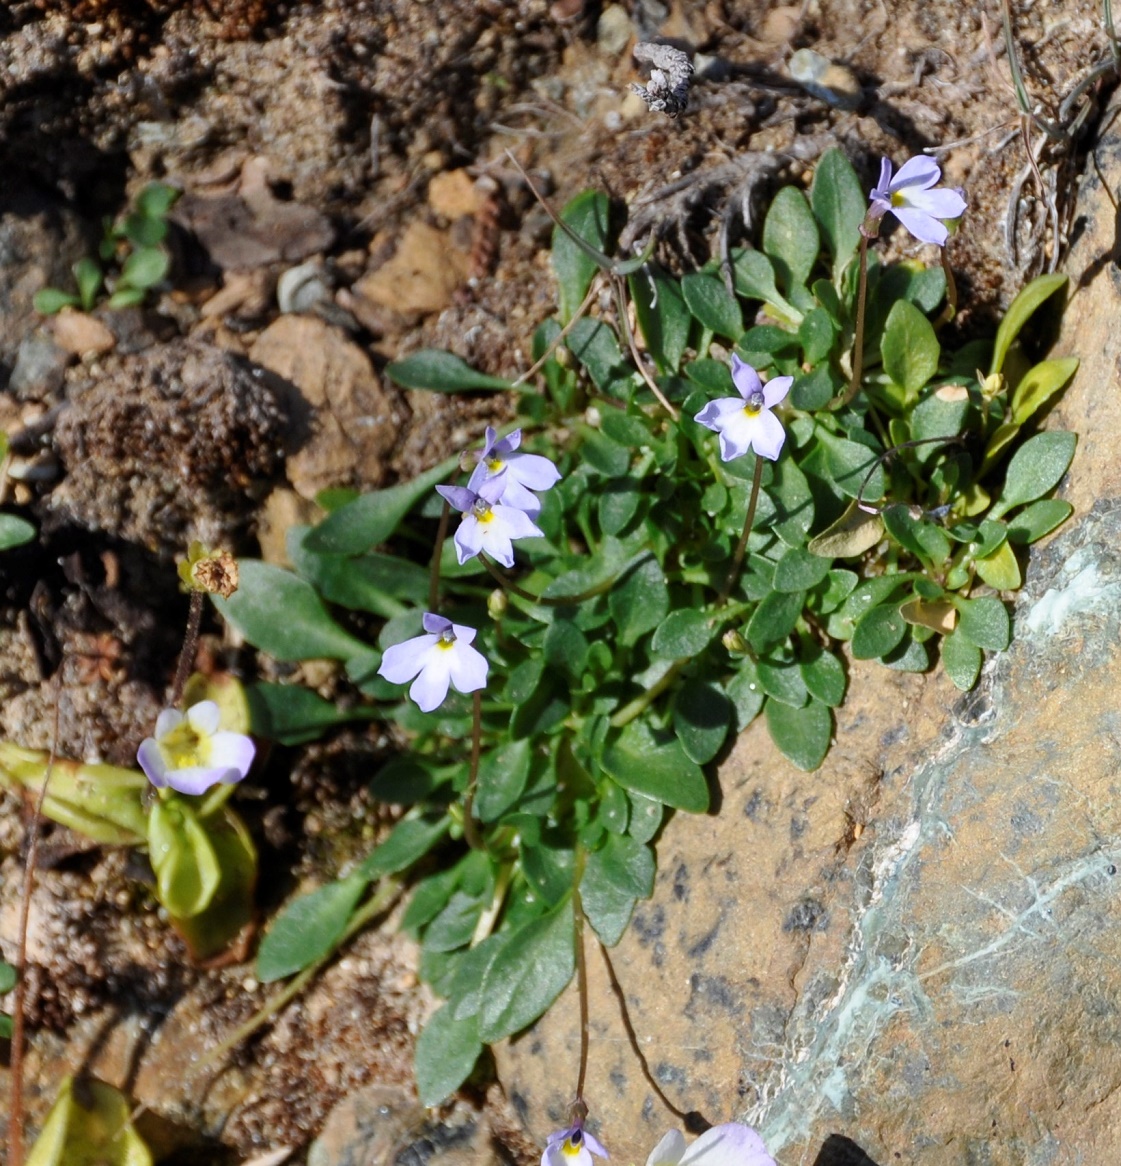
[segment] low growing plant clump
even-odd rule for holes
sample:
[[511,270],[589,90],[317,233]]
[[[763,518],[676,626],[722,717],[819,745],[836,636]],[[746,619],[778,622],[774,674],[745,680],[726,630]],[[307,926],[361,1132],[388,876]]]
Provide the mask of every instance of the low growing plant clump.
[[[223,693],[188,688],[187,710],[178,712],[187,666],[140,759],[159,796],[143,811],[136,783],[119,782],[125,811],[82,803],[81,781],[56,791],[72,824],[110,819],[134,841],[147,836],[162,900],[187,939],[206,954],[238,933],[255,876],[256,852],[225,798],[254,760],[246,731],[290,745],[311,740],[342,720],[370,718],[397,725],[412,747],[371,777],[372,795],[406,810],[387,838],[351,874],[289,904],[264,938],[257,963],[262,981],[309,975],[401,888],[409,893],[402,925],[421,942],[421,974],[445,1001],[418,1039],[417,1074],[422,1101],[435,1104],[468,1078],[483,1047],[533,1023],[582,966],[586,922],[602,946],[615,945],[655,881],[657,836],[669,812],[709,809],[707,766],[760,715],[779,750],[804,771],[823,763],[848,684],[847,656],[913,672],[941,666],[960,690],[975,685],[986,653],[1006,649],[1012,632],[1004,596],[1020,587],[1022,549],[1063,523],[1072,507],[1048,497],[1073,459],[1073,433],[1028,433],[1033,417],[1074,375],[1076,360],[1027,361],[1017,335],[1065,278],[1045,275],[1022,290],[993,339],[947,349],[938,338],[958,304],[943,246],[967,206],[928,158],[884,168],[870,201],[847,159],[834,150],[821,158],[810,191],[779,189],[765,218],[760,245],[677,279],[645,254],[611,260],[612,211],[604,195],[588,191],[568,205],[553,237],[560,309],[533,336],[536,382],[486,377],[451,354],[425,350],[388,367],[398,385],[436,391],[517,391],[520,421],[408,483],[360,496],[326,498],[327,518],[289,532],[290,571],[252,560],[233,564],[195,548],[183,574],[195,593],[185,661],[192,661],[202,592],[248,641],[280,661],[335,658],[365,702],[343,709],[300,687],[261,683]],[[883,263],[872,244],[886,214],[938,251],[938,263]],[[603,1148],[583,1132],[582,1066],[572,1127],[555,1135],[546,1158],[583,1161]],[[8,779],[36,789],[39,773],[0,758]],[[659,1161],[689,1161],[681,1134],[667,1136]]]

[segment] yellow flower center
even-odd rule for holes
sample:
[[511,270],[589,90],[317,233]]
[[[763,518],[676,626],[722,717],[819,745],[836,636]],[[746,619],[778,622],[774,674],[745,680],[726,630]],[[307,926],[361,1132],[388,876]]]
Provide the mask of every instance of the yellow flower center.
[[905,205],[905,197],[903,191],[896,191],[891,194],[890,201],[892,206],[895,207]]
[[486,462],[488,468],[492,474],[496,474],[504,468],[504,464],[500,457],[490,457]]
[[160,750],[171,769],[179,770],[206,765],[209,759],[210,745],[209,737],[200,736],[185,719],[159,741]]

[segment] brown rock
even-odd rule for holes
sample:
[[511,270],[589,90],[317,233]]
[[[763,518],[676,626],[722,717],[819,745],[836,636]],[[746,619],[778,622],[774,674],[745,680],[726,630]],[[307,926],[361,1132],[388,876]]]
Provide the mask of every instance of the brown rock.
[[447,234],[418,221],[408,227],[391,259],[376,270],[364,276],[353,288],[354,293],[375,303],[402,313],[428,314],[440,311],[447,307],[455,290],[467,277],[469,262],[468,254],[452,247]]
[[[983,1161],[992,1166],[1111,1161],[1121,1138],[1121,981],[1121,905],[1116,888],[1121,816],[1116,774],[1121,645],[1121,405],[1114,390],[1121,367],[1121,281],[1113,261],[1113,190],[1121,173],[1121,132],[1112,127],[1096,150],[1101,180],[1089,168],[1077,212],[1087,226],[1068,263],[1076,289],[1057,354],[1077,354],[1085,363],[1048,425],[1076,429],[1082,437],[1066,493],[1079,509],[1075,521],[1031,556],[1012,649],[989,662],[976,692],[958,698],[942,676],[908,677],[853,664],[848,702],[838,717],[837,743],[816,775],[797,774],[777,756],[758,723],[743,734],[719,775],[723,806],[717,818],[675,817],[659,842],[659,883],[613,956],[643,1051],[671,1102],[715,1121],[736,1117],[758,1125],[780,1162],[812,1162],[830,1136],[845,1135],[877,1162],[940,1166]],[[664,1112],[630,1053],[593,947],[591,1059],[586,1097],[613,1157],[640,1161],[673,1118]],[[540,1138],[562,1121],[571,1096],[577,1048],[577,1007],[572,991],[527,1037],[498,1049],[499,1075]]]
[[428,188],[428,204],[435,213],[451,220],[476,213],[480,205],[480,200],[475,188],[475,184],[465,169],[458,169],[437,174],[430,180]]
[[116,344],[116,337],[103,322],[90,314],[66,308],[51,320],[51,329],[55,342],[65,351],[75,356],[100,355],[112,350]]
[[250,358],[292,385],[291,409],[297,420],[296,449],[287,460],[288,477],[297,493],[311,500],[325,487],[379,482],[384,472],[382,460],[393,446],[398,428],[393,409],[366,354],[338,329],[315,317],[289,315],[280,317],[262,333],[250,351]]

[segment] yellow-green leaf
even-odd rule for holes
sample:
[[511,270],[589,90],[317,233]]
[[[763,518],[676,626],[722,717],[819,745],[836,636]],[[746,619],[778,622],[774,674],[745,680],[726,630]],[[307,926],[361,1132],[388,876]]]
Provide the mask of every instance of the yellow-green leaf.
[[1064,387],[1077,370],[1079,363],[1077,357],[1043,361],[1032,367],[1018,384],[1013,394],[1011,410],[1013,421],[1019,425],[1023,424],[1054,395]]
[[177,796],[154,803],[149,815],[148,834],[151,865],[156,875],[158,898],[173,917],[189,918],[202,912],[209,904],[218,888],[221,876],[218,858],[205,828],[199,820],[193,807]]
[[131,1104],[122,1093],[101,1081],[66,1077],[61,1084],[59,1094],[27,1159],[26,1166],[152,1166],[152,1155],[131,1123]]
[[992,555],[974,561],[977,573],[985,583],[997,590],[1014,590],[1020,588],[1022,581],[1021,571],[1015,555],[1010,545],[1005,541]]
[[884,535],[884,524],[880,513],[869,513],[859,508],[853,500],[840,518],[809,542],[808,549],[811,553],[828,558],[858,556],[877,544]]
[[1061,274],[1051,274],[1038,277],[1030,283],[1016,296],[999,326],[995,340],[990,375],[1001,371],[1010,346],[1030,317],[1046,299],[1066,284],[1068,276]]

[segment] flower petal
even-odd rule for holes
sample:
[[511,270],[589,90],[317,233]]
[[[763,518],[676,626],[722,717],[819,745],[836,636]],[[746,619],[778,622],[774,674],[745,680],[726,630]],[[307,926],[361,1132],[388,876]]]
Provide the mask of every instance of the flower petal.
[[397,684],[409,682],[426,666],[428,655],[437,643],[438,636],[429,634],[416,637],[391,646],[385,649],[377,673],[391,683]]
[[744,399],[732,397],[719,399],[709,402],[693,419],[698,423],[717,432],[721,430],[721,420],[728,415],[744,411]]
[[229,784],[239,779],[239,775],[236,770],[220,767],[209,766],[205,767],[200,766],[173,770],[167,774],[167,785],[180,793],[195,796],[202,794],[217,784]]
[[486,478],[481,484],[477,492],[480,497],[492,505],[498,502],[507,486],[508,476],[507,470],[505,468],[498,473],[491,477]]
[[504,537],[511,539],[538,537],[544,537],[544,533],[523,510],[501,504],[493,507],[490,526],[501,531]]
[[890,184],[890,188],[893,193],[912,187],[929,188],[941,180],[941,170],[936,160],[924,155],[918,155],[908,160],[900,169]]
[[159,789],[166,786],[167,765],[158,744],[156,738],[146,738],[141,744],[137,753],[137,759],[141,768],[150,782]]
[[447,654],[449,658],[449,675],[450,681],[457,691],[464,694],[473,692],[486,686],[489,664],[485,657],[469,644],[457,641],[456,645]]
[[154,736],[157,740],[161,740],[186,720],[184,713],[177,709],[165,709],[160,712],[157,719]]
[[475,491],[464,487],[437,485],[435,490],[449,502],[452,507],[461,512],[468,512],[474,504],[477,495]]
[[474,514],[467,514],[458,527],[454,537],[457,554],[458,563],[462,565],[481,551],[485,544],[481,526]]
[[741,407],[738,411],[728,414],[722,418],[719,430],[720,434],[721,460],[728,461],[744,455],[753,444],[761,416],[768,415],[765,411],[757,414],[749,414]]
[[491,474],[488,463],[482,459],[475,467],[470,476],[466,489],[474,494],[478,494],[479,487]]
[[220,722],[220,714],[218,706],[214,701],[206,700],[197,703],[187,710],[186,717],[191,728],[200,736],[207,736],[217,732]]
[[469,645],[473,643],[477,633],[476,629],[466,625],[462,625],[451,623],[450,625],[452,629],[454,638],[457,642]]
[[794,379],[791,375],[772,378],[763,388],[763,392],[765,407],[770,409],[782,402],[790,391]]
[[712,1127],[689,1146],[680,1160],[680,1166],[744,1166],[776,1166],[775,1160],[767,1151],[765,1144],[755,1130],[745,1125],[733,1122]]
[[518,449],[521,443],[522,435],[522,430],[518,428],[499,441],[495,443],[494,448],[496,452],[507,455],[512,453]]
[[967,208],[965,200],[957,190],[944,188],[914,191],[908,193],[904,206],[924,212],[939,220],[960,218]]
[[485,526],[480,526],[481,550],[506,567],[511,569],[514,565],[514,553],[511,538],[499,523],[493,521]]
[[532,490],[547,490],[557,483],[562,476],[552,461],[541,455],[518,453],[510,458],[508,464],[509,475],[512,480]]
[[455,629],[458,631],[452,621],[440,615],[433,613],[425,613],[422,619],[422,625],[427,632],[438,636],[449,629]]
[[753,393],[762,392],[762,384],[757,372],[752,366],[733,353],[732,360],[732,376],[735,388],[746,401]]
[[685,1138],[679,1130],[673,1129],[668,1132],[657,1144],[648,1157],[646,1166],[675,1166],[680,1162],[685,1150]]
[[249,736],[230,731],[221,731],[212,735],[210,742],[209,761],[211,765],[237,771],[239,778],[244,778],[248,773],[255,756],[255,745]]
[[596,1137],[585,1129],[583,1135],[586,1143],[591,1152],[600,1157],[606,1158],[610,1157],[609,1153]]
[[893,166],[889,158],[883,157],[881,161],[881,166],[878,184],[872,190],[871,197],[873,201],[881,200],[886,201],[890,204],[890,192]]
[[904,206],[892,207],[893,212],[906,229],[919,241],[940,246],[944,245],[948,237],[948,229],[941,221],[920,210]]
[[450,679],[450,659],[454,648],[435,648],[428,658],[424,667],[409,689],[409,695],[423,712],[431,712],[441,704],[447,696]]
[[776,461],[780,456],[786,434],[781,422],[768,410],[764,410],[758,415],[750,443],[756,454],[769,460]]

